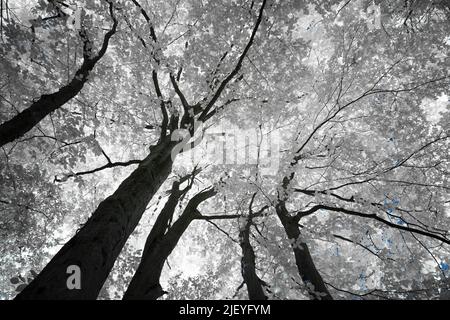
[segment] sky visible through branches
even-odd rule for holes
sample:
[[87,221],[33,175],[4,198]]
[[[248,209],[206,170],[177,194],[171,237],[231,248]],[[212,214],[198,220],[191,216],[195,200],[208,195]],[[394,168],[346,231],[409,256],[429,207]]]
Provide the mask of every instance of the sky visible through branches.
[[450,5],[448,1],[386,0],[319,1],[315,0],[228,0],[147,0],[1,0],[0,64],[0,299],[201,300],[221,299],[232,300],[376,300],[399,299],[426,300],[450,299],[450,229],[449,186]]

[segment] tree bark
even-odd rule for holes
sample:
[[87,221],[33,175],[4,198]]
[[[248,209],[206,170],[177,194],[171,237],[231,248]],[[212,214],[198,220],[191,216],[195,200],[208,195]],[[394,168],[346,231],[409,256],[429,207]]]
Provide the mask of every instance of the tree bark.
[[[155,231],[160,225],[156,223],[147,239],[140,263],[123,297],[124,300],[156,300],[165,293],[160,284],[160,276],[165,262],[177,244],[179,240],[192,221],[197,217],[201,216],[197,209],[198,205],[202,202],[216,194],[214,188],[201,192],[194,196],[188,203],[184,211],[174,224],[170,227],[166,233],[162,234]],[[177,203],[172,204],[170,197],[163,210],[168,206],[174,210]]]
[[241,267],[241,273],[247,288],[249,300],[266,300],[267,298],[264,292],[263,286],[263,282],[258,276],[256,272],[256,263],[255,254],[250,242],[250,229],[252,222],[251,218],[249,216],[245,226],[245,227],[241,229],[239,235],[240,245],[242,250]]
[[32,105],[9,120],[0,125],[0,147],[21,137],[35,126],[44,118],[52,112],[56,110],[73,98],[81,91],[87,79],[89,72],[87,67],[82,67],[77,73],[74,79],[67,85],[63,87],[58,91],[49,95],[43,95],[35,102]]
[[96,64],[105,54],[110,40],[116,31],[118,23],[113,11],[113,3],[108,1],[110,14],[114,22],[112,29],[105,34],[104,40],[102,46],[97,54],[93,55],[91,51],[91,43],[84,28],[80,32],[84,43],[83,54],[84,58],[82,64],[69,84],[62,87],[56,92],[48,95],[43,95],[29,107],[9,120],[0,125],[0,147],[24,135],[40,122],[45,117],[62,106],[77,95],[82,89],[87,80],[90,73],[94,68]]
[[[96,299],[107,277],[129,236],[136,227],[150,200],[170,174],[172,166],[171,151],[176,143],[166,140],[152,148],[150,153],[135,170],[120,185],[116,191],[102,202],[85,224],[70,241],[66,243],[41,272],[15,299],[19,300],[30,299]],[[68,278],[67,268],[72,265],[77,265],[81,270],[81,289],[68,289],[66,282]]]
[[314,300],[333,300],[333,298],[329,292],[320,274],[316,268],[306,243],[302,241],[297,219],[289,215],[284,203],[281,200],[276,207],[276,211],[279,218],[290,241],[294,241],[292,246],[295,257],[295,259],[299,274],[309,293]]

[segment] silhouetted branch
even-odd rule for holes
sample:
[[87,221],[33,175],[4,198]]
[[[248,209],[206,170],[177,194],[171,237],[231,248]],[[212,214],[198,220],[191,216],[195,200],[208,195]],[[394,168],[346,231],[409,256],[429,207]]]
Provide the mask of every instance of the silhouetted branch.
[[132,165],[141,163],[142,160],[132,160],[124,162],[110,162],[110,160],[109,159],[107,164],[97,168],[85,171],[82,171],[68,174],[61,178],[55,177],[54,181],[57,182],[65,182],[70,178],[91,174],[107,169],[117,167],[124,167]]

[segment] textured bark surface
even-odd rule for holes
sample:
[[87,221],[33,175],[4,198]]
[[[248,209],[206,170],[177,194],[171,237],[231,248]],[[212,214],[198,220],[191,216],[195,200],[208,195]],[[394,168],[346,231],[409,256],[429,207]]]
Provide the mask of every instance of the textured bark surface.
[[262,280],[258,276],[256,272],[256,263],[255,254],[250,242],[250,235],[251,219],[249,218],[244,228],[240,231],[239,235],[240,245],[242,250],[241,267],[241,273],[247,288],[249,300],[266,300],[267,298],[264,292]]
[[[153,148],[149,156],[125,179],[114,193],[103,201],[81,229],[75,235],[53,258],[32,282],[18,295],[15,299],[96,299],[116,259],[130,235],[137,225],[148,203],[171,172],[172,164],[170,153],[174,143],[170,142],[165,142]],[[66,271],[69,265],[78,265],[81,270],[81,289],[68,290],[66,282],[69,275]]]
[[298,226],[298,222],[295,218],[290,216],[283,202],[279,202],[276,207],[277,216],[278,216],[290,241],[296,240],[292,246],[295,257],[295,259],[299,274],[303,282],[307,287],[310,294],[313,299],[322,300],[333,300],[333,299],[326,286],[320,274],[316,268],[307,245],[303,241],[299,241],[301,234]]
[[[202,202],[216,194],[214,188],[206,191],[201,192],[193,197],[188,203],[184,211],[174,224],[170,227],[166,233],[162,234],[155,231],[159,229],[160,225],[156,221],[149,236],[148,236],[140,263],[123,297],[124,300],[155,300],[165,293],[162,288],[159,281],[164,263],[176,246],[179,240],[192,221],[201,214],[197,210],[198,205]],[[164,209],[169,208],[173,208],[172,216],[177,203],[173,206],[173,199],[170,198],[158,218],[162,216]],[[167,214],[166,218],[170,218]]]

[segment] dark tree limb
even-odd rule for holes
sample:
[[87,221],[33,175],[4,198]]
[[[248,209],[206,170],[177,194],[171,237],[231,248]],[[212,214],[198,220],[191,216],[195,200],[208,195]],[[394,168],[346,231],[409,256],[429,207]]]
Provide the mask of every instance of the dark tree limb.
[[[169,114],[167,108],[168,105],[172,105],[170,100],[165,101],[161,90],[159,82],[158,73],[154,68],[152,71],[152,79],[156,94],[158,98],[161,111],[163,117],[161,125],[161,133],[159,141],[161,141],[166,138],[168,129],[170,125],[169,121],[171,121],[173,126],[173,118],[169,120]],[[158,40],[156,34],[153,24],[151,21],[150,17],[146,11],[140,4],[137,0],[132,0],[135,6],[139,8],[141,14],[149,26],[150,30],[150,34],[153,45],[157,44]],[[153,58],[157,65],[161,65],[161,61],[157,54],[154,50],[151,54]],[[146,41],[142,37],[138,35],[138,38],[144,47],[144,48],[148,48]],[[132,30],[131,25],[128,20],[127,23]]]
[[322,277],[316,268],[313,261],[307,245],[301,238],[301,235],[297,220],[292,216],[290,215],[285,206],[284,202],[278,202],[275,208],[278,216],[282,224],[290,242],[294,253],[295,259],[299,274],[310,296],[315,300],[331,300],[333,299],[326,286]]
[[171,72],[170,75],[170,79],[175,91],[180,99],[180,102],[181,100],[185,112],[187,113],[191,107],[187,101],[187,100],[184,95],[180,89],[178,85],[178,83],[175,77]]
[[112,162],[108,159],[108,163],[100,167],[94,169],[68,174],[62,177],[55,176],[54,181],[57,182],[65,182],[70,178],[72,178],[80,176],[92,174],[106,169],[118,167],[126,167],[132,165],[141,163],[142,160],[132,160],[124,162]]
[[[411,215],[409,211],[405,209],[397,207],[396,209],[397,211],[406,213],[420,224],[413,223],[406,220],[403,217],[394,215],[392,213],[388,213],[389,216],[401,219],[408,225],[414,226],[429,232],[435,233],[444,236],[449,232],[442,229],[431,227],[427,225],[412,215]],[[344,197],[332,192],[329,190],[320,190],[322,191],[314,190],[310,190],[295,188],[294,191],[310,196],[315,196],[316,194],[327,195],[340,200],[344,202],[351,203],[358,203],[354,195],[349,198]],[[366,203],[381,210],[385,209],[385,206],[382,204],[374,202],[367,202]],[[430,228],[435,230],[430,230]]]
[[[249,207],[249,213],[248,217],[242,217],[246,219],[244,227],[239,230],[239,242],[242,251],[241,266],[241,273],[247,288],[249,300],[267,300],[268,298],[265,293],[264,290],[265,283],[259,277],[256,272],[256,256],[250,241],[250,230],[253,223],[253,212],[252,207],[256,194],[255,192],[251,199]],[[261,213],[269,207],[265,206],[258,212]]]
[[[164,233],[161,232],[162,229],[155,223],[146,242],[140,263],[123,297],[124,300],[155,300],[165,293],[160,284],[160,277],[164,264],[168,257],[176,246],[179,240],[192,221],[200,214],[197,208],[204,201],[214,196],[217,192],[215,189],[211,188],[200,192],[190,199],[183,212],[174,224]],[[167,210],[167,215],[173,216],[178,201],[175,201],[175,206],[171,205]],[[158,220],[163,214],[162,212],[158,217]]]
[[91,51],[92,45],[87,35],[86,31],[83,26],[80,32],[83,43],[83,56],[84,60],[81,66],[76,72],[74,77],[69,84],[61,88],[56,92],[48,95],[44,94],[29,107],[9,120],[0,125],[0,147],[22,136],[34,127],[44,118],[52,112],[56,110],[73,98],[80,92],[87,81],[90,73],[94,68],[98,61],[103,57],[107,50],[111,37],[117,32],[118,21],[115,16],[113,2],[106,0],[109,4],[109,13],[113,21],[113,27],[105,34],[102,46],[95,56]]
[[402,225],[391,222],[382,218],[376,214],[369,214],[360,212],[353,210],[325,205],[319,204],[305,211],[299,212],[292,218],[296,221],[299,221],[300,218],[313,214],[319,210],[324,210],[342,213],[347,215],[360,217],[375,220],[379,222],[392,228],[410,232],[431,238],[437,240],[444,242],[442,243],[450,244],[450,240],[444,236],[423,230]]
[[[383,260],[383,258],[381,258],[379,254],[378,254],[374,251],[368,247],[360,243],[345,237],[341,235],[333,234],[334,237],[341,240],[351,243],[355,244],[355,245],[359,246],[365,250],[369,252],[373,255],[377,257],[378,259]],[[387,258],[388,260],[395,261],[395,260],[391,258]]]
[[249,50],[252,45],[260,24],[262,20],[263,12],[267,1],[263,0],[259,13],[257,20],[253,29],[251,35],[247,44],[240,56],[234,68],[224,80],[222,81],[202,112],[198,120],[204,122],[209,113],[227,85],[238,73],[240,71],[243,62]]

